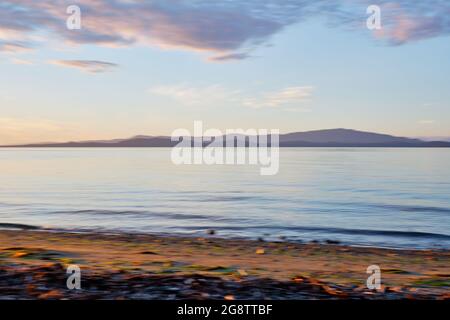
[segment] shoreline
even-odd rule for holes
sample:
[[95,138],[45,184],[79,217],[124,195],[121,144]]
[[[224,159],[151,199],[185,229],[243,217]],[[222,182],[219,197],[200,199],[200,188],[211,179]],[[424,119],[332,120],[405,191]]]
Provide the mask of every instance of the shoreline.
[[[389,249],[316,243],[273,242],[239,239],[225,239],[212,236],[196,237],[121,233],[123,234],[86,233],[40,230],[0,230],[0,299],[20,298],[27,299],[232,299],[450,299],[450,251],[426,249]],[[66,286],[66,268],[75,263],[82,271],[82,290],[68,290]],[[380,265],[382,286],[380,291],[369,290],[366,285],[367,269],[371,265]]]
[[[45,227],[36,225],[17,223],[0,223],[0,232],[5,231],[30,231],[56,233],[79,234],[92,234],[116,236],[126,235],[139,236],[166,237],[193,238],[205,237],[212,238],[221,239],[225,241],[253,241],[264,242],[304,244],[335,245],[358,248],[368,248],[394,250],[408,250],[419,251],[423,250],[444,251],[449,251],[450,247],[435,244],[425,247],[417,247],[413,248],[409,246],[381,245],[365,242],[348,242],[339,240],[332,236],[320,239],[300,239],[290,238],[285,236],[273,237],[263,235],[261,236],[234,236],[217,234],[221,230],[205,228],[202,232],[199,231],[191,233],[176,232],[172,233],[166,232],[148,232],[124,230],[106,229],[74,228],[70,229],[65,228]],[[391,231],[363,230],[368,232],[387,233],[402,233],[398,231]],[[439,234],[429,234],[442,237],[445,239],[450,238],[450,236]],[[411,232],[422,236],[429,235],[423,232]],[[348,228],[347,232],[353,231]],[[357,233],[362,230],[356,230]]]

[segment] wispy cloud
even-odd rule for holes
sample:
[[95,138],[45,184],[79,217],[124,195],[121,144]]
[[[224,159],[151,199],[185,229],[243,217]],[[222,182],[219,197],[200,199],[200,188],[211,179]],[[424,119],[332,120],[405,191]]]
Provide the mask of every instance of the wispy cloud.
[[289,87],[282,89],[278,91],[266,93],[259,97],[253,98],[245,99],[243,105],[253,108],[265,108],[267,107],[272,108],[276,108],[286,106],[291,106],[298,105],[310,99],[314,88],[311,86],[299,86],[295,87]]
[[211,106],[220,103],[235,103],[241,99],[240,97],[241,93],[239,90],[231,90],[218,85],[212,85],[201,87],[197,87],[185,85],[175,85],[173,86],[158,86],[148,89],[149,93],[166,97],[172,99],[180,104],[194,106]]
[[242,60],[246,59],[250,57],[250,54],[246,53],[233,53],[229,54],[221,55],[211,57],[207,60],[215,62],[220,62],[238,60]]
[[[334,26],[365,31],[366,7],[373,4],[372,0],[331,1],[325,0],[235,0],[225,1],[195,0],[112,1],[104,0],[93,1],[83,0],[75,1],[82,9],[82,30],[66,30],[65,25],[66,16],[64,8],[71,3],[66,0],[40,1],[28,0],[3,0],[0,6],[0,50],[11,52],[23,50],[36,32],[46,32],[73,44],[92,44],[117,47],[138,44],[205,52],[210,54],[210,60],[217,61],[241,60],[250,57],[249,51],[270,41],[271,37],[288,26],[304,21],[312,17],[331,22]],[[377,0],[382,9],[383,29],[374,33],[376,37],[394,45],[450,34],[450,23],[449,4],[447,0],[412,1],[408,0]]]
[[18,42],[14,42],[2,41],[1,36],[0,38],[0,52],[9,53],[11,54],[16,53],[20,53],[27,52],[33,50],[29,46],[23,43]]
[[235,105],[253,108],[255,109],[262,108],[278,108],[285,107],[291,110],[296,108],[302,105],[312,97],[313,86],[300,86],[288,87],[275,91],[262,93],[254,95],[250,95],[240,91],[227,88],[217,85],[213,85],[202,87],[196,87],[184,85],[176,85],[174,86],[158,86],[150,88],[149,93],[162,96],[169,98],[182,105],[197,106],[213,106],[218,104]]
[[110,71],[118,66],[117,64],[108,62],[92,60],[55,60],[49,62],[53,64],[64,67],[74,68],[90,73],[101,73]]

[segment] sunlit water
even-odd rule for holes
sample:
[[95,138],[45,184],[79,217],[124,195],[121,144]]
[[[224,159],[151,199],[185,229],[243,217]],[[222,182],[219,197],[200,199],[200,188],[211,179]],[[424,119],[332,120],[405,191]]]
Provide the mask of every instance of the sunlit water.
[[285,237],[290,240],[337,240],[350,244],[409,248],[450,247],[450,149],[301,148],[281,150],[279,175],[262,177],[257,166],[239,166],[173,165],[170,159],[170,149],[75,149],[0,149],[0,223],[19,223],[53,228],[112,231],[206,235],[206,229],[217,230],[217,236],[274,239]]

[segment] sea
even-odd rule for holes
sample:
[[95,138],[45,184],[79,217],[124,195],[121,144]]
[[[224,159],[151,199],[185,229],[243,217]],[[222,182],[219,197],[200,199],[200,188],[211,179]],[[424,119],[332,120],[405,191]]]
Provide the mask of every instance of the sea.
[[304,242],[313,241],[339,243],[352,245],[409,249],[450,248],[450,149],[428,148],[281,148],[280,153],[280,165],[278,174],[271,176],[261,176],[259,167],[254,165],[175,165],[171,160],[171,148],[1,148],[0,153],[0,228],[9,228],[17,224],[78,232],[136,233],[205,236],[214,232],[214,237]]

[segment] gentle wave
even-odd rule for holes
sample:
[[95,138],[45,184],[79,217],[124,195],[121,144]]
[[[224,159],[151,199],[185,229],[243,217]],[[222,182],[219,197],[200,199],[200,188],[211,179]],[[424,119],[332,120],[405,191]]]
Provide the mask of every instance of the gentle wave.
[[35,230],[40,229],[40,227],[32,225],[23,224],[11,223],[0,223],[0,229],[12,229],[31,230]]
[[445,213],[450,213],[450,208],[437,207],[431,206],[416,206],[418,205],[412,206],[405,205],[379,204],[373,204],[372,206],[376,208],[389,209],[396,210],[404,212],[424,212]]
[[136,216],[155,217],[169,219],[209,219],[212,217],[207,215],[195,214],[181,214],[166,212],[158,212],[142,210],[68,210],[64,211],[50,211],[46,214],[53,214],[57,215],[61,214],[68,215],[113,215],[113,216],[117,215],[124,216],[124,215],[131,216]]
[[[383,236],[415,238],[426,238],[435,239],[450,240],[450,235],[441,234],[425,232],[408,231],[386,230],[351,229],[322,227],[300,227],[278,226],[266,226],[234,226],[233,227],[229,226],[220,227],[221,230],[243,230],[252,229],[272,231],[276,230],[283,231],[293,231],[298,233],[305,232],[322,232],[328,234],[362,235],[379,236]],[[209,228],[213,229],[213,226],[204,227],[194,226],[186,226],[185,228],[193,230],[204,228]]]

